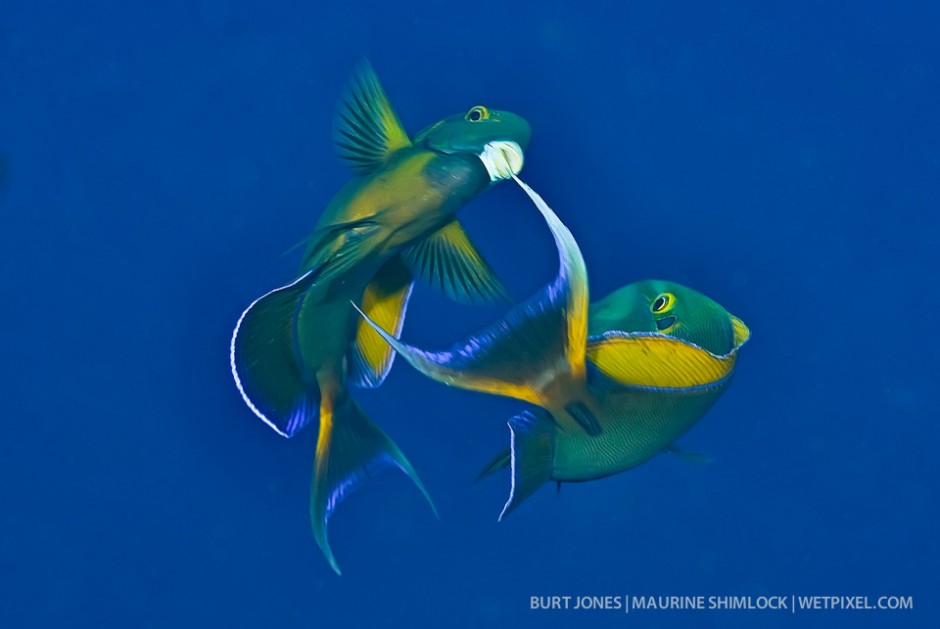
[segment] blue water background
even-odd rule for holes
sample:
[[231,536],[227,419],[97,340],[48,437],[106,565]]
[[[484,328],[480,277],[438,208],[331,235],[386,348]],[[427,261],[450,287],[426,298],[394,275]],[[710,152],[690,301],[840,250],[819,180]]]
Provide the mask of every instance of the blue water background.
[[[0,626],[437,627],[642,627],[938,626],[937,256],[940,197],[940,15],[931,3],[840,2],[342,3],[202,0],[198,2],[5,2],[0,9],[0,385],[4,399],[0,456]],[[472,486],[476,471],[509,439],[505,423],[523,404],[444,388],[398,364],[383,388],[356,396],[408,454],[438,504],[440,521],[402,474],[379,475],[341,506],[329,528],[344,576],[333,575],[308,531],[307,494],[316,428],[288,442],[267,429],[243,406],[228,371],[228,344],[233,323],[250,300],[293,277],[299,254],[280,255],[304,235],[348,174],[333,154],[329,132],[334,104],[350,69],[363,54],[371,59],[409,132],[480,102],[524,115],[535,130],[523,175],[565,219],[585,252],[595,298],[636,279],[659,277],[683,282],[711,296],[750,324],[753,334],[728,393],[681,444],[715,459],[705,466],[667,455],[602,482],[543,489],[503,523],[495,521],[509,489],[505,475]],[[916,609],[906,612],[537,612],[529,609],[531,595],[912,595]],[[466,207],[461,219],[518,301],[550,279],[556,270],[554,248],[542,220],[514,184],[502,184]],[[462,308],[419,286],[403,335],[420,346],[441,347],[500,315],[501,307]]]

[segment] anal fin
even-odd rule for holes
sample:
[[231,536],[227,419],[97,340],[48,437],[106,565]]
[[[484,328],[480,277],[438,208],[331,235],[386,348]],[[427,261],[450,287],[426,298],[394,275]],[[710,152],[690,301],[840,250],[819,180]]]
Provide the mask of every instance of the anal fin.
[[333,281],[348,272],[382,245],[387,234],[380,222],[372,216],[352,221],[335,224],[317,231],[309,237],[302,264],[304,268],[318,267],[319,271],[318,281],[325,283]]

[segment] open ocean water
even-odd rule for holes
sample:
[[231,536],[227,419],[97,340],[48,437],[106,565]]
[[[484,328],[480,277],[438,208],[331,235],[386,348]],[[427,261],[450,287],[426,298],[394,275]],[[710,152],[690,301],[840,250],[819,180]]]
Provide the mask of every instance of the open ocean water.
[[[3,2],[0,10],[0,384],[4,404],[0,451],[0,627],[940,627],[936,573],[938,562],[938,210],[940,198],[940,10],[928,2],[512,2],[342,3],[203,0],[190,2]],[[354,394],[408,455],[438,505],[439,521],[403,474],[378,475],[339,507],[329,531],[344,576],[334,575],[311,537],[306,507],[316,427],[288,441],[266,428],[244,405],[229,374],[229,338],[238,315],[255,297],[294,278],[300,254],[284,252],[305,234],[348,175],[331,148],[332,111],[349,72],[362,55],[369,57],[409,132],[481,102],[528,118],[534,133],[522,175],[570,226],[586,257],[594,297],[648,276],[676,280],[708,294],[748,323],[752,332],[729,391],[680,444],[714,459],[703,465],[665,454],[632,471],[591,483],[543,488],[501,524],[496,521],[509,487],[505,473],[473,486],[477,470],[507,442],[506,420],[525,404],[441,387],[399,362],[382,388]],[[518,302],[554,276],[557,262],[549,231],[523,193],[511,182],[497,186],[460,212],[470,233]],[[503,306],[460,307],[418,284],[402,336],[422,347],[444,347],[503,313]],[[716,610],[712,596],[739,603],[834,595],[829,604],[893,602],[912,609]],[[644,599],[703,596],[705,609],[636,609]],[[608,610],[574,609],[580,596],[611,597]],[[533,609],[533,597],[553,597],[557,598],[558,609]]]

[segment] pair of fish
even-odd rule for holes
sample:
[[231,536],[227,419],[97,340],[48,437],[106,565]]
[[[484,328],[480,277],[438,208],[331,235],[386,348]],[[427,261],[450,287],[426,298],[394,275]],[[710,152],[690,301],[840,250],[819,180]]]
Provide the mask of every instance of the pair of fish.
[[[403,130],[371,68],[362,64],[340,104],[335,138],[341,156],[361,174],[336,195],[310,236],[298,279],[255,300],[238,320],[231,344],[231,366],[236,383],[248,407],[277,432],[289,438],[318,417],[320,426],[311,489],[310,513],[314,536],[334,570],[340,572],[327,538],[327,523],[338,502],[367,476],[383,466],[396,465],[431,499],[407,458],[349,396],[348,385],[376,387],[385,379],[396,351],[423,373],[446,384],[521,399],[539,407],[510,419],[511,448],[493,460],[484,473],[511,466],[512,488],[501,518],[547,481],[584,481],[632,468],[667,448],[709,408],[728,385],[739,347],[748,339],[747,327],[713,301],[681,285],[651,281],[632,284],[589,307],[587,273],[577,242],[541,198],[518,179],[531,130],[519,116],[478,106],[429,126],[411,141]],[[397,340],[414,279],[420,277],[459,302],[490,301],[506,293],[453,216],[458,207],[496,182],[514,177],[540,209],[559,247],[560,269],[557,279],[492,325],[446,352],[426,352]]]

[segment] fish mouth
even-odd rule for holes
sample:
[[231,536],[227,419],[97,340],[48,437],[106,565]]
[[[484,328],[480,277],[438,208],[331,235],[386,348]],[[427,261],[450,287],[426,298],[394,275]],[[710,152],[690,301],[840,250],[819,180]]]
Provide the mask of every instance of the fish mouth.
[[494,141],[486,144],[479,156],[489,175],[491,182],[507,179],[520,172],[524,162],[524,152],[517,142],[510,141]]

